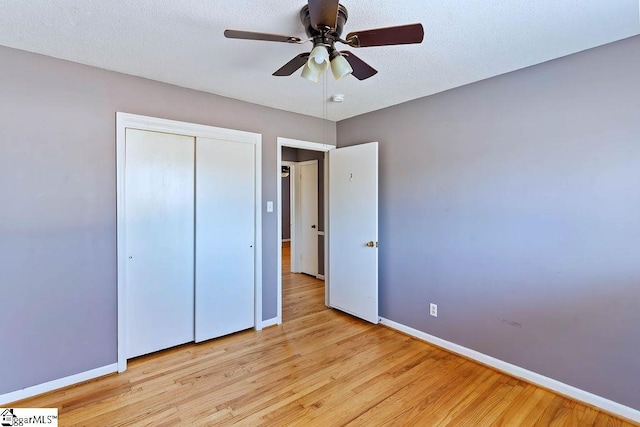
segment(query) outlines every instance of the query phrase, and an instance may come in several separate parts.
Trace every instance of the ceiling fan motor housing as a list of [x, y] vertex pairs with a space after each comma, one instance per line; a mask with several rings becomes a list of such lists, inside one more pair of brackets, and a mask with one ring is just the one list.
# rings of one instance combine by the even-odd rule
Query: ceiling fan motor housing
[[323, 28], [314, 28], [312, 24], [308, 5], [306, 5], [301, 9], [300, 16], [301, 21], [305, 29], [307, 36], [313, 40], [314, 46], [321, 45], [327, 46], [331, 49], [333, 49], [336, 39], [340, 39], [344, 26], [348, 19], [348, 14], [347, 9], [343, 5], [339, 4], [338, 8], [338, 12], [335, 29], [327, 27]]

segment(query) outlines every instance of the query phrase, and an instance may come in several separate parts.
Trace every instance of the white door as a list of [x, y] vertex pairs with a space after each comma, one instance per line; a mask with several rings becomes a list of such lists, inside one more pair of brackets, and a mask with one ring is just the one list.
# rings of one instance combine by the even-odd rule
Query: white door
[[299, 242], [296, 242], [296, 248], [299, 252], [299, 260], [300, 272], [308, 274], [315, 277], [318, 272], [318, 161], [312, 161], [299, 164], [299, 168], [300, 184], [298, 193], [300, 197], [300, 207], [299, 211], [300, 219], [300, 227]]
[[196, 275], [195, 341], [198, 342], [253, 327], [254, 323], [255, 198], [255, 148], [253, 144], [224, 141], [198, 137], [196, 144]]
[[378, 151], [378, 144], [375, 142], [337, 149], [329, 152], [329, 297], [329, 305], [373, 323], [378, 323]]
[[125, 202], [127, 300], [126, 315], [127, 358], [134, 357], [192, 341], [194, 337], [193, 317], [194, 313], [194, 192], [194, 138], [164, 133], [126, 129]]

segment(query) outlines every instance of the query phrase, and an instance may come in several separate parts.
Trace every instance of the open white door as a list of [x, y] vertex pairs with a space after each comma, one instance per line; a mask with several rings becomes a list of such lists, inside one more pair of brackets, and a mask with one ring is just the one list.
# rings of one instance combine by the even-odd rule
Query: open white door
[[298, 263], [300, 272], [311, 275], [315, 277], [318, 273], [318, 163], [315, 159], [314, 161], [300, 163], [299, 170], [300, 183], [299, 190], [295, 192], [299, 197], [300, 206], [298, 210], [300, 219], [300, 233], [296, 234], [296, 251], [299, 256]]
[[330, 220], [329, 237], [329, 303], [331, 307], [338, 309], [373, 323], [378, 323], [378, 142], [364, 144], [337, 149], [329, 152], [329, 216]]

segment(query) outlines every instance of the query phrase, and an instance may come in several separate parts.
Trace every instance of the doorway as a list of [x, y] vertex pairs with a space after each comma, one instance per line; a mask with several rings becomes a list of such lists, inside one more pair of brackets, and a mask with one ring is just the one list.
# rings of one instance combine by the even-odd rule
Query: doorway
[[288, 147], [323, 152], [323, 181], [324, 187], [323, 220], [318, 222], [323, 225], [323, 252], [325, 279], [325, 304], [373, 323], [378, 323], [378, 200], [378, 143], [374, 142], [350, 146], [338, 149], [334, 146], [284, 138], [277, 138], [277, 213], [277, 316], [262, 325], [282, 324], [282, 208], [282, 188], [280, 176], [282, 163], [282, 147]]
[[[291, 275], [290, 271], [298, 272], [302, 271], [295, 259], [291, 262], [291, 268], [283, 264], [283, 259], [286, 263], [288, 254], [295, 256], [300, 239], [296, 235], [296, 229], [301, 229], [294, 224], [300, 216], [295, 201], [299, 184], [299, 176], [301, 165], [312, 163], [314, 159], [317, 163], [317, 177], [320, 189], [317, 196], [318, 204], [314, 209], [318, 212], [317, 222], [308, 224], [308, 228], [316, 233], [315, 244], [318, 249], [315, 257], [317, 261], [315, 279], [325, 280], [324, 285], [325, 305], [328, 305], [328, 281], [324, 273], [327, 268], [328, 250], [326, 238], [328, 229], [326, 198], [328, 191], [328, 181], [326, 153], [336, 147], [331, 145], [285, 138], [277, 138], [277, 169], [280, 174], [283, 165], [290, 165], [290, 174], [289, 178], [291, 199], [291, 225], [290, 246], [284, 245], [285, 257], [283, 258], [283, 246], [282, 242], [283, 230], [283, 198], [283, 194], [287, 194], [286, 189], [283, 193], [283, 179], [279, 176], [277, 190], [278, 222], [278, 243], [277, 314], [277, 318], [272, 320], [271, 324], [282, 324], [283, 300], [283, 275]], [[299, 157], [295, 154], [297, 149], [303, 150], [303, 157]], [[310, 228], [315, 224], [317, 228]], [[292, 275], [286, 279], [291, 280]]]
[[[319, 278], [323, 278], [321, 267], [323, 263], [323, 255], [319, 248], [323, 243], [324, 229], [319, 220], [323, 217], [317, 208], [322, 207], [324, 198], [319, 196], [323, 189], [323, 185], [319, 181], [319, 173], [318, 166], [323, 162], [322, 158], [309, 161], [288, 161], [284, 162], [289, 168], [290, 173], [288, 177], [283, 177], [281, 183], [283, 196], [281, 205], [282, 221], [282, 239], [290, 241], [291, 255], [290, 260], [292, 273], [302, 273]], [[297, 157], [318, 156], [315, 152], [288, 149], [284, 154], [290, 159], [293, 153]]]

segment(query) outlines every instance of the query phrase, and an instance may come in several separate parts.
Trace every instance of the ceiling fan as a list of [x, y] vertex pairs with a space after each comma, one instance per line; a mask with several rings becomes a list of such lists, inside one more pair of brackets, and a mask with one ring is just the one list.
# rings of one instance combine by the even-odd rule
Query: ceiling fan
[[353, 48], [422, 43], [425, 31], [420, 23], [414, 24], [366, 30], [348, 33], [344, 40], [341, 35], [348, 18], [347, 9], [336, 0], [308, 0], [308, 4], [303, 7], [299, 15], [309, 40], [303, 40], [297, 37], [236, 30], [225, 30], [224, 34], [226, 38], [256, 40], [301, 44], [311, 41], [314, 47], [310, 53], [299, 54], [272, 75], [277, 76], [289, 76], [303, 66], [302, 76], [314, 82], [318, 81], [321, 74], [331, 67], [334, 78], [339, 79], [350, 74], [360, 80], [364, 80], [375, 75], [378, 71], [349, 51], [338, 51], [335, 46], [336, 42], [345, 44]]

